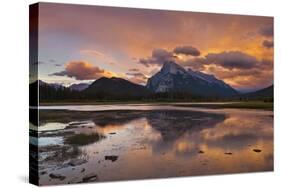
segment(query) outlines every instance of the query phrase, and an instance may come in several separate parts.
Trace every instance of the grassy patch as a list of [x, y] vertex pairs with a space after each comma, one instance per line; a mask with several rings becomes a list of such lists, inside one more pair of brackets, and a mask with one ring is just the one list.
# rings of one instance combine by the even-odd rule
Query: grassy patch
[[104, 138], [105, 138], [105, 136], [97, 133], [92, 133], [90, 134], [77, 134], [66, 138], [65, 141], [66, 144], [75, 145], [81, 146], [86, 145], [97, 142]]
[[221, 108], [229, 108], [246, 109], [258, 109], [269, 110], [273, 110], [273, 103], [271, 102], [253, 101], [249, 102], [242, 102], [224, 103], [219, 103], [199, 104], [201, 103], [195, 104], [176, 104], [173, 106], [191, 107], [197, 107], [212, 108], [216, 108], [214, 109]]
[[273, 110], [273, 103], [271, 102], [242, 102], [240, 103], [225, 104], [222, 106], [230, 108], [240, 108], [257, 109], [262, 109]]

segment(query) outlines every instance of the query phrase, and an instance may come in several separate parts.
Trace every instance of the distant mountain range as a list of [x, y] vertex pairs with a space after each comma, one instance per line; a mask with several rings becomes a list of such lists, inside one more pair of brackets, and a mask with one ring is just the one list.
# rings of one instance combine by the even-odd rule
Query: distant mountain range
[[41, 80], [39, 80], [29, 84], [29, 92], [31, 93], [30, 97], [30, 101], [33, 105], [32, 101], [33, 103], [35, 99], [33, 99], [39, 97], [40, 102], [45, 101], [64, 100], [71, 100], [75, 99], [75, 100], [83, 98], [78, 91], [74, 91], [69, 88], [66, 87], [59, 84], [47, 83]]
[[104, 99], [130, 99], [147, 97], [151, 92], [144, 86], [136, 84], [133, 83], [121, 78], [118, 78], [114, 77], [110, 78], [102, 77], [94, 82], [87, 88], [83, 91], [87, 97], [91, 98]]
[[274, 88], [272, 84], [271, 86], [264, 88], [254, 92], [251, 92], [244, 94], [241, 95], [242, 98], [253, 100], [256, 99], [256, 100], [261, 99], [273, 100], [274, 90]]
[[173, 62], [165, 62], [160, 71], [148, 79], [146, 86], [136, 84], [124, 79], [114, 77], [110, 78], [102, 77], [91, 83], [86, 83], [74, 84], [68, 87], [63, 86], [59, 84], [47, 83], [40, 80], [34, 83], [30, 84], [30, 92], [36, 92], [39, 85], [39, 97], [41, 101], [66, 100], [137, 100], [141, 99], [156, 100], [168, 99], [173, 100], [201, 100], [238, 99], [248, 100], [263, 99], [273, 99], [273, 86], [251, 93], [241, 94], [224, 82], [216, 78], [215, 76], [196, 71], [190, 69], [186, 70], [179, 65]]
[[73, 84], [68, 87], [69, 89], [77, 91], [81, 91], [84, 90], [89, 87], [90, 83], [80, 83], [78, 84]]
[[39, 86], [46, 86], [51, 87], [57, 90], [57, 89], [61, 89], [66, 87], [60, 84], [54, 83], [48, 83], [44, 82], [41, 80], [39, 80]]

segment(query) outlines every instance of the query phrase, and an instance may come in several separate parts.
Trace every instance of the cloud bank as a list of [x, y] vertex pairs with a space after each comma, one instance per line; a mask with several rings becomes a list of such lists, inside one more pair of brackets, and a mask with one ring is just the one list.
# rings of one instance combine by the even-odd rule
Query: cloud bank
[[177, 55], [194, 56], [198, 56], [200, 55], [200, 51], [194, 47], [190, 46], [179, 46], [170, 51], [169, 51], [165, 49], [154, 49], [152, 52], [151, 56], [146, 58], [140, 58], [138, 62], [143, 65], [147, 67], [149, 67], [155, 65], [162, 65], [164, 62], [169, 61], [177, 61]]
[[261, 28], [260, 27], [259, 33], [264, 36], [267, 37], [273, 37], [274, 33], [274, 30], [273, 25], [267, 25], [269, 26], [265, 26]]
[[69, 77], [74, 78], [77, 80], [92, 80], [97, 79], [104, 76], [107, 77], [111, 77], [115, 75], [112, 73], [99, 68], [88, 62], [84, 61], [72, 61], [74, 62], [70, 62], [65, 65], [65, 70], [51, 74], [51, 76], [65, 76]]
[[180, 46], [178, 47], [177, 47], [172, 51], [176, 54], [181, 54], [189, 56], [189, 55], [192, 56], [198, 56], [200, 55], [200, 51], [197, 49], [191, 46]]
[[265, 40], [264, 39], [263, 43], [262, 43], [264, 47], [269, 49], [274, 47], [274, 42], [273, 41]]

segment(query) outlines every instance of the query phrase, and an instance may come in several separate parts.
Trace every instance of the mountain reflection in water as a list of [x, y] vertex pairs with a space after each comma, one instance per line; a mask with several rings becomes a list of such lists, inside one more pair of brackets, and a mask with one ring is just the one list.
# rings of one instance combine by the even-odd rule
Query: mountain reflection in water
[[[40, 184], [53, 184], [83, 182], [83, 178], [89, 174], [93, 173], [97, 176], [93, 181], [105, 181], [152, 178], [215, 174], [264, 171], [273, 171], [273, 119], [272, 112], [264, 111], [264, 112], [252, 110], [245, 113], [245, 110], [227, 110], [210, 112], [206, 111], [166, 110], [148, 110], [144, 111], [130, 110], [98, 111], [100, 112], [86, 111], [48, 110], [40, 110], [40, 116], [42, 121], [40, 125], [46, 127], [39, 133], [41, 138], [47, 137], [52, 138], [61, 137], [65, 140], [72, 140], [71, 144], [67, 143], [58, 145], [40, 146], [39, 162], [41, 169]], [[45, 131], [48, 124], [65, 123], [65, 128], [53, 131]], [[64, 180], [50, 178], [50, 172], [66, 176]], [[82, 135], [94, 135], [98, 137], [91, 140], [89, 136], [85, 136], [85, 141]], [[80, 160], [78, 165], [72, 165], [71, 160]], [[80, 139], [75, 144], [75, 138]], [[261, 152], [254, 152], [255, 148]]]

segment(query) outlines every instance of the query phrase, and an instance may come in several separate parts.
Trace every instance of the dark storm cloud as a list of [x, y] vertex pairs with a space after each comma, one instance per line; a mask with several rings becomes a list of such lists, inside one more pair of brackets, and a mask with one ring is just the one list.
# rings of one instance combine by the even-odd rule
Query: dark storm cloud
[[172, 61], [176, 58], [175, 57], [172, 52], [170, 52], [164, 49], [154, 49], [152, 52], [152, 53], [151, 57], [145, 58], [141, 58], [139, 61], [139, 63], [145, 65], [147, 67], [151, 66], [152, 65], [161, 65], [166, 61]]
[[265, 40], [264, 40], [262, 44], [263, 44], [264, 47], [269, 48], [273, 48], [274, 44], [274, 42], [273, 41]]
[[52, 59], [48, 60], [50, 61], [38, 61], [31, 64], [35, 65], [39, 65], [46, 64], [55, 63], [56, 61]]
[[253, 56], [246, 54], [242, 52], [236, 51], [229, 51], [231, 52], [213, 53], [209, 53], [206, 57], [207, 63], [219, 65], [225, 68], [232, 69], [236, 68], [239, 69], [250, 69], [254, 67], [258, 64], [258, 60]]
[[189, 55], [192, 56], [198, 56], [200, 55], [200, 51], [197, 49], [191, 46], [180, 46], [178, 47], [177, 47], [172, 51], [176, 54], [181, 54], [189, 56]]
[[68, 72], [66, 71], [59, 71], [61, 72], [56, 72], [49, 75], [51, 76], [68, 76]]
[[239, 51], [230, 51], [228, 52], [214, 53], [210, 53], [205, 56], [206, 57], [200, 58], [194, 58], [182, 63], [183, 65], [192, 67], [196, 69], [200, 68], [204, 65], [208, 65], [213, 64], [228, 69], [250, 69], [260, 65], [260, 63], [255, 57]]
[[273, 25], [269, 25], [267, 26], [263, 26], [265, 27], [260, 28], [259, 33], [264, 36], [268, 37], [272, 37], [274, 33], [274, 30]]
[[146, 65], [144, 66], [148, 67], [152, 65], [162, 65], [164, 62], [169, 61], [176, 61], [177, 57], [176, 55], [182, 54], [188, 56], [198, 56], [200, 55], [200, 51], [197, 49], [191, 46], [179, 46], [173, 49], [175, 50], [172, 51], [168, 51], [164, 49], [154, 49], [151, 56], [146, 58], [140, 58], [138, 62], [141, 64]]

